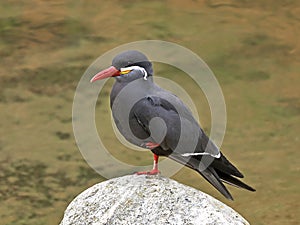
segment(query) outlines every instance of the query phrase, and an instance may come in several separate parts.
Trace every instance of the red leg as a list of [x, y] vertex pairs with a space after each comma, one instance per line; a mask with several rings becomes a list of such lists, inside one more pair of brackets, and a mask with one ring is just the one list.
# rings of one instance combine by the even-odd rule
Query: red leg
[[153, 169], [150, 171], [143, 172], [139, 172], [135, 173], [138, 175], [155, 175], [160, 173], [160, 171], [158, 169], [158, 162], [159, 156], [155, 154], [154, 155], [154, 160]]

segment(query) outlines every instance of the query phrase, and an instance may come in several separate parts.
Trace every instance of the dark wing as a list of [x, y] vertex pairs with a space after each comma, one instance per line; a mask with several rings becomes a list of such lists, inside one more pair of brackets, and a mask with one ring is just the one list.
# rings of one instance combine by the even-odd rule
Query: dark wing
[[177, 144], [180, 133], [180, 120], [179, 116], [174, 107], [170, 103], [165, 100], [158, 97], [152, 96], [148, 96], [138, 101], [134, 106], [133, 106], [129, 115], [129, 122], [131, 131], [136, 137], [140, 139], [144, 139], [144, 142], [149, 142], [160, 143], [161, 148], [165, 150], [170, 149], [175, 149]]
[[[243, 188], [251, 191], [255, 190], [234, 177], [243, 177], [236, 167], [228, 161], [214, 144], [206, 135], [192, 116], [186, 110], [181, 115], [178, 111], [178, 101], [174, 104], [166, 99], [155, 96], [149, 96], [142, 99], [135, 104], [130, 113], [130, 127], [133, 134], [140, 138], [145, 138], [150, 142], [160, 143], [160, 147], [151, 150], [158, 155], [165, 155], [172, 159], [197, 171], [210, 183], [227, 198], [232, 200], [233, 198], [222, 182], [223, 181], [234, 186]], [[183, 104], [179, 107], [185, 107]]]
[[160, 143], [163, 149], [171, 149], [178, 154], [187, 157], [194, 155], [211, 155], [217, 157], [220, 153], [218, 148], [209, 140], [193, 117], [184, 104], [178, 105], [178, 101], [174, 103], [173, 99], [163, 98], [156, 96], [147, 96], [136, 103], [132, 108], [130, 114], [130, 127], [132, 132], [136, 137], [141, 138], [151, 137], [152, 142]]

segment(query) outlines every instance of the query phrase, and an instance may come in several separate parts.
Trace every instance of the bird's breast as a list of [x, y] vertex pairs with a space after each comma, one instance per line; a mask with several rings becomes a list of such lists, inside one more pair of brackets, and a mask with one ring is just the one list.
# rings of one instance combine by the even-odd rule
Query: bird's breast
[[125, 139], [133, 144], [140, 146], [144, 144], [144, 140], [149, 137], [149, 133], [142, 127], [132, 110], [137, 102], [144, 98], [150, 94], [153, 94], [153, 88], [146, 81], [142, 80], [138, 80], [125, 84], [118, 82], [115, 83], [111, 92], [110, 99], [112, 114], [116, 126]]

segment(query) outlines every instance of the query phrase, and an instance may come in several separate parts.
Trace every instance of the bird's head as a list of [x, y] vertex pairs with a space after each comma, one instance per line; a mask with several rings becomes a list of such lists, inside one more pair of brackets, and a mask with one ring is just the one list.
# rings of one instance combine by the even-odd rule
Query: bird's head
[[102, 79], [110, 77], [116, 77], [117, 79], [124, 80], [132, 80], [137, 79], [142, 77], [146, 80], [148, 76], [152, 76], [153, 74], [152, 64], [144, 54], [138, 51], [134, 50], [129, 50], [121, 53], [114, 57], [112, 61], [112, 66], [106, 69], [101, 71], [94, 76], [91, 80], [91, 82]]

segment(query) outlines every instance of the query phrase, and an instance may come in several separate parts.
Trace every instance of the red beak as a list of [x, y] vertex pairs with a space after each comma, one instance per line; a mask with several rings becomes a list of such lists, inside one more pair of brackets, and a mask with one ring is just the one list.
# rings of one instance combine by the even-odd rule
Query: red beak
[[112, 66], [108, 68], [102, 71], [101, 71], [94, 76], [90, 81], [91, 83], [97, 80], [104, 79], [106, 78], [120, 75], [120, 71], [113, 66]]

